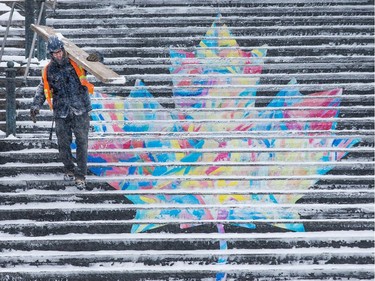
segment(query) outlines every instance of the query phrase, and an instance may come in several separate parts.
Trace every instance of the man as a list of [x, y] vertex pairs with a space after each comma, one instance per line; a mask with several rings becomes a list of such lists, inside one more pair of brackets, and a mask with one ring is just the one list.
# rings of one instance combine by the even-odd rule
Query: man
[[[48, 40], [47, 48], [51, 56], [51, 61], [43, 68], [41, 82], [37, 88], [31, 108], [30, 113], [32, 120], [36, 123], [36, 116], [46, 100], [53, 111], [53, 116], [55, 121], [59, 155], [64, 166], [64, 180], [70, 181], [75, 180], [75, 184], [77, 188], [82, 189], [86, 188], [87, 162], [88, 138], [90, 123], [90, 118], [89, 113], [92, 109], [89, 93], [93, 93], [93, 85], [86, 80], [86, 71], [69, 58], [64, 48], [64, 43], [56, 36], [51, 36]], [[71, 149], [72, 137], [73, 132], [76, 139], [76, 157], [77, 167], [74, 163]], [[91, 61], [102, 61], [101, 55], [97, 53], [90, 55], [87, 59]]]

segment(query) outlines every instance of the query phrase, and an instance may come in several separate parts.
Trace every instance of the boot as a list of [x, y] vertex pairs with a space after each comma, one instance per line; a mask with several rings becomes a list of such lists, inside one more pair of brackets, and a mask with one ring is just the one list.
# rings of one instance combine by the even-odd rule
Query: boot
[[64, 176], [64, 180], [67, 181], [73, 181], [75, 179], [74, 174], [74, 172], [70, 171], [66, 171], [68, 172], [65, 172]]
[[75, 180], [75, 185], [78, 189], [82, 190], [86, 188], [86, 183], [85, 178], [80, 177], [76, 177]]

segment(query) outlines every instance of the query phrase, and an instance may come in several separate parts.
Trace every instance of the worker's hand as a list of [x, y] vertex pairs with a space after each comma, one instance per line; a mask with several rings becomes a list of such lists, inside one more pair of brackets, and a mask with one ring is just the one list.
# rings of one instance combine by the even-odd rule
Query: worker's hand
[[94, 62], [103, 62], [103, 57], [100, 53], [96, 52], [90, 54], [89, 55], [86, 59], [86, 60]]
[[36, 123], [36, 115], [40, 114], [39, 113], [39, 109], [34, 107], [33, 106], [30, 110], [31, 121], [32, 119], [33, 123]]

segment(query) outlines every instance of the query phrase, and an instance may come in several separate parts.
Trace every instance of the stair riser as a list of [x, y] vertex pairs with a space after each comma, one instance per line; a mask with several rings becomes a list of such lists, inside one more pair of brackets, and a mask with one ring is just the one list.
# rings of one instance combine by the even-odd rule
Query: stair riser
[[[46, 194], [41, 195], [23, 194], [25, 195], [20, 194], [16, 196], [10, 195], [4, 195], [0, 194], [0, 206], [10, 206], [18, 203], [22, 204], [45, 203], [54, 203], [71, 202], [93, 204], [116, 204], [121, 203], [124, 201], [124, 195], [116, 195], [108, 194], [104, 191], [99, 194], [85, 194], [84, 192], [80, 194], [69, 194], [65, 195], [63, 189], [61, 194], [52, 194], [50, 195]], [[352, 194], [338, 194], [326, 194], [322, 199], [322, 194], [305, 195], [302, 200], [304, 204], [353, 204]], [[356, 193], [356, 204], [369, 204], [373, 203], [374, 197], [374, 193], [370, 192], [364, 193]], [[198, 193], [192, 193], [191, 194], [185, 193], [183, 195], [192, 196], [205, 196]], [[161, 190], [158, 194], [154, 194], [151, 196], [168, 194]], [[278, 195], [278, 198], [282, 198], [288, 195]], [[229, 194], [228, 192], [224, 192], [220, 195]], [[213, 195], [205, 195], [209, 197]]]
[[[66, 221], [63, 223], [54, 224], [53, 222], [39, 225], [37, 222], [32, 225], [25, 225], [21, 224], [17, 225], [9, 225], [3, 224], [0, 228], [0, 233], [15, 235], [13, 234], [29, 236], [65, 235], [71, 233], [90, 233], [94, 234], [115, 233], [131, 233], [131, 224], [121, 223], [124, 221], [120, 221], [117, 223], [109, 223], [101, 224], [90, 221], [84, 223], [70, 222]], [[315, 231], [321, 232], [326, 231], [361, 231], [366, 230], [370, 231], [374, 229], [375, 222], [354, 221], [352, 222], [304, 222], [305, 229], [312, 232]], [[217, 231], [216, 223], [212, 221], [211, 225], [207, 223], [203, 226], [190, 228], [185, 232], [206, 232], [208, 233]], [[156, 232], [160, 230], [173, 233], [178, 233], [182, 231], [177, 224], [171, 224], [166, 228], [162, 223], [161, 228], [156, 228]], [[276, 231], [270, 224], [259, 222], [257, 222], [257, 232], [263, 232]], [[235, 232], [246, 231], [228, 223], [224, 223], [226, 232], [230, 233]], [[356, 246], [365, 247], [372, 245], [364, 243]], [[326, 245], [328, 247], [329, 243], [333, 243], [328, 241]], [[334, 242], [335, 246], [338, 243]], [[274, 247], [277, 247], [276, 243]]]
[[[131, 251], [158, 250], [165, 251], [170, 250], [177, 251], [198, 250], [219, 250], [219, 240], [211, 239], [204, 241], [200, 240], [182, 241], [167, 241], [150, 239], [149, 241], [128, 241], [121, 239], [119, 234], [119, 240], [97, 240], [93, 239], [92, 241], [75, 239], [67, 240], [55, 240], [19, 241], [0, 241], [0, 249], [3, 251], [11, 250], [18, 251], [69, 251], [76, 252], [78, 248], [81, 251], [124, 250]], [[321, 248], [334, 246], [336, 248], [342, 248], [346, 247], [351, 248], [372, 248], [374, 241], [373, 239], [352, 241], [354, 240], [345, 241], [344, 238], [339, 239], [313, 240], [280, 240], [279, 239], [268, 239], [256, 241], [249, 239], [241, 240], [227, 240], [228, 249], [288, 249], [309, 248], [313, 249], [317, 247]]]
[[128, 256], [118, 257], [117, 254], [105, 257], [94, 257], [69, 258], [69, 254], [66, 254], [66, 257], [52, 257], [36, 256], [32, 258], [24, 260], [23, 256], [16, 257], [12, 258], [0, 259], [3, 268], [11, 268], [15, 266], [64, 266], [64, 265], [84, 267], [91, 266], [102, 266], [107, 263], [127, 266], [129, 262], [133, 263], [135, 268], [137, 265], [156, 266], [172, 266], [177, 263], [189, 265], [206, 265], [215, 264], [221, 256], [226, 256], [226, 265], [234, 265], [238, 264], [245, 265], [262, 265], [269, 264], [274, 265], [307, 264], [330, 264], [333, 262], [336, 264], [357, 264], [359, 268], [364, 264], [371, 264], [375, 262], [373, 256], [352, 253], [338, 254], [327, 253], [325, 254], [284, 254], [279, 255], [269, 254], [250, 254], [246, 255], [242, 254], [233, 254], [229, 255], [211, 254], [208, 250], [207, 252], [198, 254], [181, 254], [167, 255], [160, 253], [158, 256], [152, 255], [147, 256], [147, 254], [142, 255], [128, 254]]

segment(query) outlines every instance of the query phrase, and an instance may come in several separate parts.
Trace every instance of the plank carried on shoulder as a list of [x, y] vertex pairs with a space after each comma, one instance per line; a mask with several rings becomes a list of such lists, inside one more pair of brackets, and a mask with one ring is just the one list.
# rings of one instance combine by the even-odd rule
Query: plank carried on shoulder
[[86, 70], [95, 76], [96, 78], [105, 83], [120, 84], [125, 84], [126, 80], [124, 76], [121, 76], [100, 62], [94, 62], [85, 60], [90, 55], [80, 48], [61, 34], [57, 32], [52, 28], [48, 26], [46, 26], [31, 24], [31, 29], [39, 34], [46, 42], [51, 35], [56, 35], [64, 44], [64, 48], [71, 59], [81, 66]]

